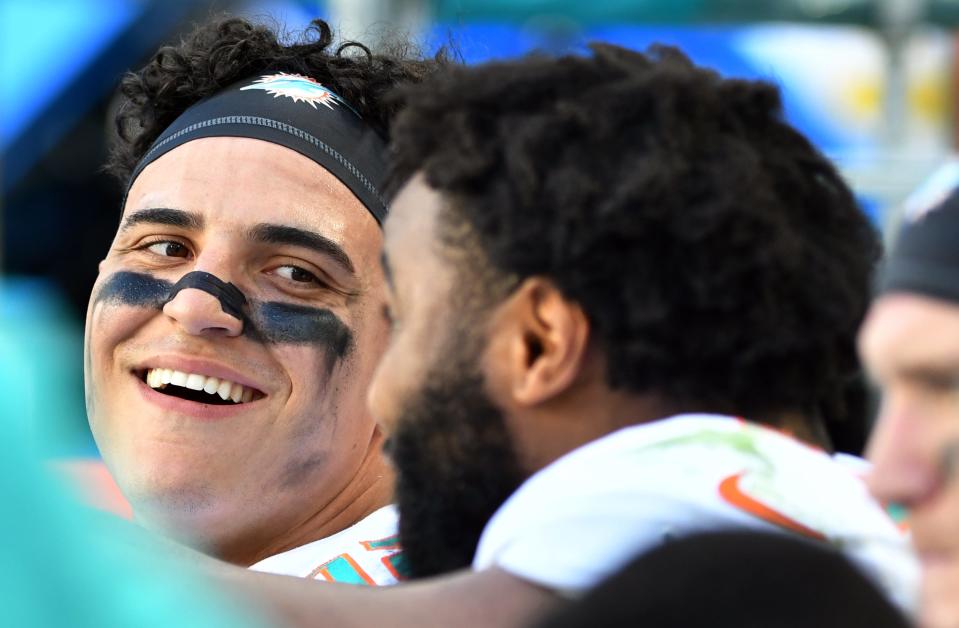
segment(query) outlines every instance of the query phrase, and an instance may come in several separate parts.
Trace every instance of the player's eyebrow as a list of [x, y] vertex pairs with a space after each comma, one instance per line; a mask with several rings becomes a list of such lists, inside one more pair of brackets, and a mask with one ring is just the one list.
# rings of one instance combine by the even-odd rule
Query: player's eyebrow
[[155, 224], [180, 227], [195, 230], [202, 229], [204, 224], [203, 217], [199, 214], [178, 209], [168, 208], [148, 208], [136, 211], [126, 216], [121, 224], [120, 231], [124, 231], [138, 224]]
[[306, 248], [328, 257], [346, 270], [350, 275], [355, 275], [355, 268], [350, 257], [342, 247], [332, 240], [318, 233], [292, 226], [266, 223], [261, 223], [251, 228], [248, 233], [249, 239], [259, 243], [284, 244]]

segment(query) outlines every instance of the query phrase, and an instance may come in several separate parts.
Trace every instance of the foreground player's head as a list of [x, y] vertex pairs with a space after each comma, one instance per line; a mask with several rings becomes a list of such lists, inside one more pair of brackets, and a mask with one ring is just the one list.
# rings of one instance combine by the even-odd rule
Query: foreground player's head
[[374, 416], [392, 428], [391, 453], [400, 473], [401, 531], [412, 567], [421, 574], [468, 564], [484, 522], [525, 476], [573, 448], [621, 426], [686, 410], [723, 412], [790, 427], [813, 441], [827, 428], [849, 419], [845, 385], [858, 373], [853, 338], [868, 300], [869, 282], [878, 247], [874, 233], [831, 164], [782, 119], [778, 91], [766, 83], [724, 80], [668, 48], [647, 55], [601, 44], [587, 57], [541, 58], [451, 70], [408, 92], [392, 138], [397, 193], [385, 229], [385, 254], [395, 334], [370, 391]]
[[907, 508], [910, 529], [922, 565], [923, 589], [921, 604], [925, 626], [959, 626], [959, 402], [959, 204], [959, 193], [954, 193], [941, 202], [905, 215], [903, 228], [884, 269], [880, 295], [871, 308], [859, 338], [864, 363], [883, 390], [881, 409], [869, 447], [869, 456], [874, 465], [868, 482], [875, 496]]
[[176, 47], [163, 47], [145, 68], [124, 78], [117, 124], [121, 139], [108, 165], [127, 185], [120, 225], [92, 293], [87, 322], [86, 382], [90, 423], [103, 456], [141, 521], [172, 526], [222, 558], [244, 564], [336, 531], [390, 500], [390, 476], [382, 464], [379, 431], [364, 405], [368, 382], [385, 344], [387, 327], [382, 318], [381, 221], [386, 212], [379, 190], [385, 170], [385, 134], [393, 108], [382, 96], [399, 82], [418, 80], [431, 65], [405, 57], [373, 55], [362, 46], [333, 48], [328, 25], [316, 20], [304, 40], [287, 45], [271, 30], [234, 18], [204, 24]]

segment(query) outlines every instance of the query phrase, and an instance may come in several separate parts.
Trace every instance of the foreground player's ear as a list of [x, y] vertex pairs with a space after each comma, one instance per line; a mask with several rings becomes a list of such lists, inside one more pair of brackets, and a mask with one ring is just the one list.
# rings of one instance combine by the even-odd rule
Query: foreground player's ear
[[535, 405], [561, 394], [573, 384], [580, 372], [584, 361], [589, 337], [589, 322], [579, 305], [565, 298], [553, 283], [541, 277], [532, 277], [524, 281], [511, 297], [516, 324], [511, 342], [512, 381], [511, 394], [515, 402], [522, 405]]

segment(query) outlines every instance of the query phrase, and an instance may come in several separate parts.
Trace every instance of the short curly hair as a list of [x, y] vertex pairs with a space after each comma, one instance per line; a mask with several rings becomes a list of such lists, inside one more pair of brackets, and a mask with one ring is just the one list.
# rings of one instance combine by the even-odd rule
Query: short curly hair
[[397, 105], [385, 96], [398, 84], [417, 82], [451, 59], [446, 49], [442, 50], [432, 58], [424, 58], [410, 42], [395, 40], [381, 53], [375, 54], [361, 42], [345, 42], [335, 45], [331, 27], [321, 19], [313, 20], [297, 41], [286, 43], [277, 28], [236, 17], [218, 16], [198, 26], [178, 44], [161, 47], [144, 67], [123, 77], [119, 88], [120, 102], [114, 122], [118, 136], [104, 169], [127, 184], [134, 168], [156, 138], [188, 107], [241, 79], [265, 72], [290, 72], [308, 76], [321, 82], [346, 99], [376, 131], [386, 138]]
[[[392, 193], [419, 171], [448, 201], [440, 223], [465, 222], [488, 266], [504, 277], [546, 276], [583, 309], [606, 356], [608, 385], [641, 393], [653, 393], [678, 404], [761, 419], [792, 411], [822, 421], [832, 436], [856, 421], [853, 440], [863, 438], [865, 411], [854, 338], [869, 301], [873, 270], [881, 252], [877, 235], [834, 166], [783, 118], [779, 89], [767, 82], [727, 79], [693, 64], [677, 49], [656, 46], [644, 54], [612, 45], [594, 44], [591, 56], [537, 57], [470, 68], [454, 68], [400, 94], [405, 105], [393, 126]], [[860, 444], [846, 441], [836, 445], [852, 451]]]

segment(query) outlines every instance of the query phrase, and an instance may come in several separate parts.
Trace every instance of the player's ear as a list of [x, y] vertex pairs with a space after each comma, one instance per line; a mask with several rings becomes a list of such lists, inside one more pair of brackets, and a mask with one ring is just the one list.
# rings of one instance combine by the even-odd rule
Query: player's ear
[[541, 277], [531, 277], [523, 281], [501, 306], [495, 316], [493, 341], [491, 346], [497, 349], [492, 359], [498, 360], [498, 393], [509, 397], [510, 405], [529, 406], [540, 404], [566, 391], [575, 381], [580, 373], [585, 359], [589, 337], [589, 321], [578, 304], [567, 299], [551, 281]]

